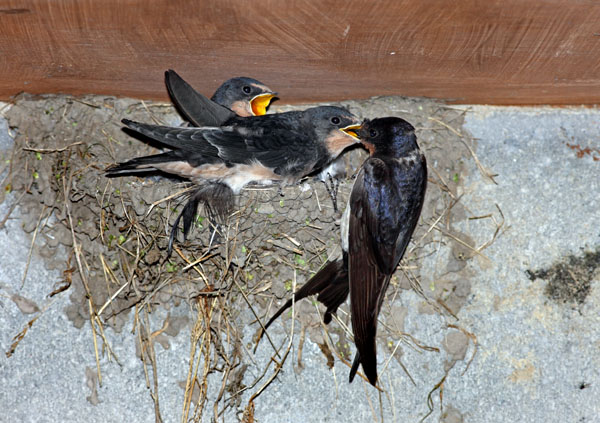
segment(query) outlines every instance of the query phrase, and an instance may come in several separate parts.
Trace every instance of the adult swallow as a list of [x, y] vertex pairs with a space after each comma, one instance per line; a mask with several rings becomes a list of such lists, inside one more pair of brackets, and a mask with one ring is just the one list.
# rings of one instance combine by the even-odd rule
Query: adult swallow
[[[377, 318], [391, 277], [402, 257], [418, 221], [424, 200], [427, 176], [426, 161], [418, 146], [413, 126], [399, 118], [390, 117], [365, 121], [358, 133], [361, 143], [369, 150], [370, 156], [363, 164], [358, 174], [341, 225], [343, 258], [329, 262], [293, 296], [296, 301], [313, 294], [319, 294], [317, 299], [327, 306], [323, 322], [329, 323], [332, 315], [350, 292], [352, 329], [357, 350], [349, 379], [352, 383], [360, 363], [370, 383], [375, 385], [377, 380], [376, 345]], [[284, 304], [267, 324], [265, 329], [291, 304], [291, 300]]]
[[165, 75], [165, 83], [171, 99], [182, 116], [193, 125], [198, 127], [207, 126], [222, 126], [230, 119], [236, 116], [248, 117], [264, 115], [268, 106], [277, 93], [259, 81], [246, 77], [238, 77], [227, 80], [217, 89], [213, 96], [209, 99], [195, 90], [173, 70], [166, 70]]
[[197, 205], [202, 202], [223, 217], [230, 209], [232, 201], [220, 208], [211, 203], [215, 189], [224, 190], [236, 195], [248, 183], [268, 184], [272, 183], [291, 184], [308, 175], [316, 172], [331, 162], [347, 147], [358, 142], [356, 131], [360, 125], [360, 120], [346, 109], [330, 106], [321, 106], [304, 110], [245, 118], [237, 117], [230, 119], [227, 126], [193, 128], [158, 126], [134, 122], [127, 119], [121, 120], [127, 127], [168, 147], [171, 151], [155, 155], [136, 158], [106, 169], [107, 177], [153, 170], [158, 170], [189, 179], [199, 187], [173, 225], [169, 249], [176, 234], [178, 221], [184, 219], [184, 237], [188, 233]]

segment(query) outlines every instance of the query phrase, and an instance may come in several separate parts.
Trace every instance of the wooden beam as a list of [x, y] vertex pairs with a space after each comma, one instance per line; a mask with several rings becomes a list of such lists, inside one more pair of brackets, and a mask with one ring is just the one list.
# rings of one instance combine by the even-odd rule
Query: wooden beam
[[522, 104], [600, 104], [600, 3], [595, 1], [547, 0], [538, 2], [522, 0], [407, 0], [403, 1], [325, 0], [277, 0], [259, 1], [229, 0], [4, 0], [0, 5], [0, 98], [5, 100], [18, 92], [83, 94], [90, 93], [167, 100], [162, 73], [172, 67], [201, 92], [211, 94], [224, 79], [242, 74], [259, 79], [279, 92], [284, 102], [325, 101], [385, 95], [428, 96], [463, 103]]

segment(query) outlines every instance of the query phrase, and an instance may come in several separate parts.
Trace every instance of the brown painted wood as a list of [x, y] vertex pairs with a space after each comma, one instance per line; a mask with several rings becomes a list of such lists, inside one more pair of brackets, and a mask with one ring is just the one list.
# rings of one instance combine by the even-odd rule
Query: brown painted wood
[[22, 90], [33, 93], [92, 93], [166, 100], [162, 73], [168, 68], [175, 69], [199, 90], [210, 95], [223, 79], [241, 74], [255, 77], [277, 90], [285, 102], [336, 100], [384, 95], [429, 96], [465, 103], [522, 104], [600, 104], [600, 2], [589, 0], [417, 0], [395, 1], [337, 0], [311, 1], [276, 0], [264, 1], [216, 0], [3, 0], [0, 4], [0, 98], [5, 100]]

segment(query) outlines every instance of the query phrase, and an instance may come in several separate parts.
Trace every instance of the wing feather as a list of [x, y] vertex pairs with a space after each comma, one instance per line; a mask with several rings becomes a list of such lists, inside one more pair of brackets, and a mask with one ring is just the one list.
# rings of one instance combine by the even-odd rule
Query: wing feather
[[231, 110], [211, 100], [198, 92], [194, 89], [173, 70], [169, 70], [165, 72], [165, 82], [170, 96], [176, 107], [183, 117], [194, 125], [199, 127], [204, 126], [221, 126], [228, 120], [236, 116]]
[[[379, 232], [380, 225], [377, 220], [382, 199], [380, 190], [372, 177], [374, 169], [385, 170], [385, 163], [378, 159], [369, 158], [363, 165], [354, 185], [350, 200], [349, 239], [349, 275], [352, 323], [355, 343], [358, 351], [357, 356], [361, 363], [365, 374], [371, 383], [375, 383], [377, 378], [376, 361], [376, 345], [375, 341], [377, 324], [377, 319], [380, 303], [379, 298], [390, 278], [382, 272], [379, 262], [390, 256], [393, 247], [382, 245], [376, 241], [381, 238]], [[356, 364], [352, 369], [349, 380], [352, 380], [358, 367]]]
[[[369, 381], [373, 384], [377, 381], [376, 358], [376, 342], [377, 318], [391, 277], [403, 255], [414, 230], [420, 214], [424, 198], [426, 182], [426, 166], [424, 157], [420, 155], [420, 160], [411, 164], [371, 157], [365, 161], [357, 178], [350, 197], [349, 240], [349, 277], [353, 331], [358, 352], [357, 356]], [[356, 362], [352, 369], [350, 377], [352, 380], [358, 366]]]
[[209, 127], [195, 128], [173, 127], [145, 124], [125, 119], [121, 121], [131, 129], [155, 140], [174, 150], [179, 150], [194, 155], [217, 158], [227, 163], [242, 163], [247, 164], [258, 161], [266, 167], [274, 169], [275, 173], [282, 174], [286, 172], [290, 174], [299, 173], [309, 169], [323, 152], [319, 150], [320, 145], [315, 140], [315, 134], [309, 131], [300, 121], [298, 112], [289, 112], [276, 115], [268, 115], [252, 118], [239, 118], [233, 120], [234, 125], [217, 128]]

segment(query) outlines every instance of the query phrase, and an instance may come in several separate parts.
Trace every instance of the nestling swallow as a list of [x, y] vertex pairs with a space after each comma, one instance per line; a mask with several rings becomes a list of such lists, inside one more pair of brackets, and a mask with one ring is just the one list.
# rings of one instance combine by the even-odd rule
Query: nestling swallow
[[[216, 127], [226, 125], [229, 120], [237, 116], [246, 117], [264, 115], [271, 100], [278, 94], [254, 78], [240, 77], [229, 79], [219, 87], [210, 100], [195, 90], [173, 70], [167, 70], [165, 74], [165, 83], [171, 99], [180, 113], [190, 124], [201, 127], [206, 126]], [[194, 193], [190, 195], [183, 210], [174, 223], [174, 229], [178, 227], [179, 222], [183, 217], [184, 234], [188, 233], [199, 203], [204, 203], [207, 214], [213, 221], [219, 216], [223, 216], [233, 207], [234, 195], [229, 186], [218, 182], [206, 182], [196, 188]], [[170, 255], [173, 240], [176, 235], [176, 229], [171, 234], [168, 251]], [[210, 198], [210, 205], [206, 200]]]
[[[190, 228], [197, 203], [204, 202], [210, 209], [212, 199], [210, 192], [217, 188], [209, 186], [218, 183], [222, 189], [228, 188], [232, 194], [236, 194], [249, 183], [269, 184], [274, 182], [284, 184], [293, 184], [303, 177], [318, 171], [332, 161], [347, 147], [358, 142], [356, 132], [360, 124], [359, 119], [344, 108], [321, 106], [305, 110], [245, 118], [237, 117], [230, 119], [227, 126], [191, 128], [160, 126], [138, 123], [123, 118], [123, 123], [131, 129], [159, 142], [172, 150], [161, 154], [136, 158], [107, 169], [107, 176], [136, 173], [140, 171], [158, 170], [189, 179], [200, 187], [177, 220], [184, 218], [184, 237]], [[224, 209], [219, 210], [219, 214], [225, 215], [230, 205], [226, 204]], [[172, 239], [176, 234], [177, 226], [173, 226]]]
[[244, 77], [238, 77], [227, 80], [217, 89], [213, 96], [209, 99], [195, 90], [173, 70], [167, 70], [165, 74], [165, 83], [171, 99], [182, 116], [196, 127], [209, 126], [222, 126], [231, 118], [237, 116], [247, 117], [264, 115], [271, 101], [277, 94], [268, 87], [255, 79]]
[[[232, 78], [221, 85], [210, 100], [195, 90], [173, 70], [167, 70], [165, 74], [165, 82], [171, 99], [182, 116], [193, 125], [198, 127], [207, 126], [220, 126], [227, 125], [227, 121], [236, 115], [244, 117], [264, 115], [272, 99], [278, 94], [259, 81], [246, 77]], [[328, 193], [332, 200], [334, 211], [337, 212], [337, 195], [339, 184], [339, 179], [345, 172], [345, 166], [341, 156], [321, 171], [316, 177], [323, 182]]]
[[[323, 321], [328, 324], [332, 315], [350, 292], [352, 328], [357, 351], [349, 378], [351, 383], [360, 363], [370, 383], [375, 385], [377, 380], [376, 342], [377, 319], [391, 276], [402, 258], [420, 215], [425, 195], [427, 175], [426, 161], [418, 146], [413, 126], [399, 118], [390, 117], [365, 121], [358, 133], [361, 143], [369, 150], [370, 156], [363, 164], [356, 179], [341, 225], [343, 258], [329, 262], [299, 290], [294, 295], [296, 301], [313, 294], [319, 294], [317, 299], [328, 307]], [[265, 330], [292, 302], [288, 300], [265, 326]]]

